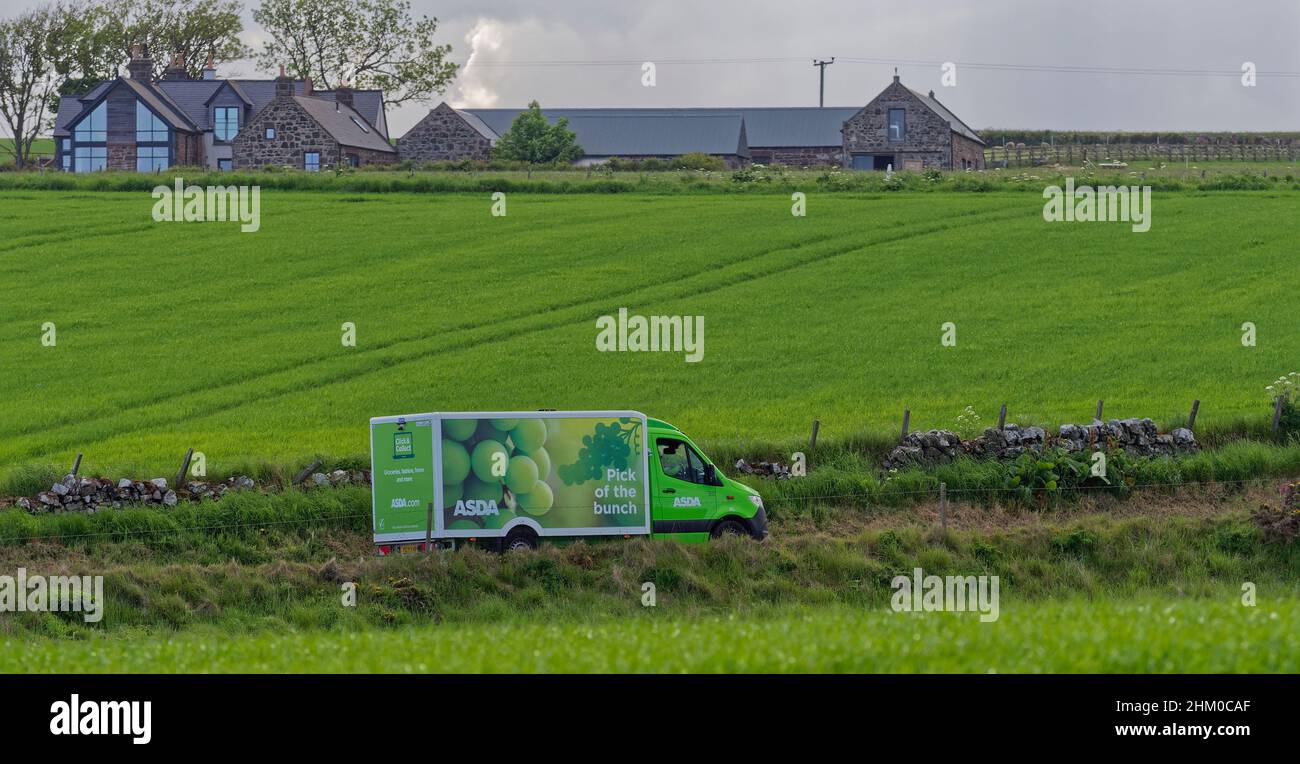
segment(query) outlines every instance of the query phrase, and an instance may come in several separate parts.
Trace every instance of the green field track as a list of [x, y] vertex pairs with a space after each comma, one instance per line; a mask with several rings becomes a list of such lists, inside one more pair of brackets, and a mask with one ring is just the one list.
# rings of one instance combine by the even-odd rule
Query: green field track
[[[265, 192], [260, 232], [241, 235], [237, 224], [153, 223], [148, 193], [0, 192], [0, 276], [16, 296], [0, 329], [0, 366], [15, 372], [0, 404], [0, 471], [67, 462], [84, 451], [86, 474], [168, 474], [189, 446], [205, 453], [210, 474], [226, 474], [323, 456], [336, 462], [365, 463], [369, 416], [422, 411], [627, 407], [665, 418], [710, 445], [784, 443], [804, 437], [815, 416], [828, 443], [862, 433], [896, 433], [903, 407], [912, 410], [912, 428], [949, 427], [967, 404], [989, 419], [1008, 401], [1010, 422], [1085, 422], [1103, 397], [1108, 416], [1176, 420], [1199, 398], [1201, 427], [1247, 421], [1268, 424], [1266, 384], [1294, 367], [1300, 348], [1291, 299], [1300, 283], [1292, 246], [1300, 230], [1300, 195], [1290, 192], [1156, 192], [1150, 233], [1136, 234], [1123, 224], [1044, 223], [1041, 198], [1027, 193], [809, 194], [807, 218], [791, 217], [789, 196], [509, 195], [507, 217], [492, 217], [489, 196]], [[645, 315], [704, 315], [705, 359], [688, 365], [680, 353], [599, 353], [594, 320], [622, 308]], [[944, 322], [957, 325], [957, 347], [939, 345]], [[1259, 345], [1243, 348], [1241, 325], [1256, 324]], [[357, 347], [339, 342], [344, 321], [357, 325]], [[44, 323], [57, 326], [57, 346], [41, 345]]]

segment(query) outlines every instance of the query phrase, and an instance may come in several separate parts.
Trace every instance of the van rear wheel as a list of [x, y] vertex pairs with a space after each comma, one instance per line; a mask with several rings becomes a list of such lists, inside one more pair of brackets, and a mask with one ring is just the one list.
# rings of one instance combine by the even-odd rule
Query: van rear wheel
[[537, 538], [535, 534], [529, 530], [525, 529], [518, 529], [511, 532], [502, 543], [501, 550], [503, 553], [532, 550], [537, 548]]
[[726, 519], [716, 524], [711, 531], [711, 538], [716, 539], [727, 537], [745, 537], [749, 535], [744, 526], [738, 521], [731, 519]]

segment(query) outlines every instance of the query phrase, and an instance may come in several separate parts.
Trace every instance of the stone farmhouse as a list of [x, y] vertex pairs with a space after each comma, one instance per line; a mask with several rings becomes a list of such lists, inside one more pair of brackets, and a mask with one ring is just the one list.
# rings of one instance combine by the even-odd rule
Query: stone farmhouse
[[[389, 137], [382, 91], [345, 88], [315, 91], [310, 78], [238, 79], [220, 79], [210, 60], [199, 79], [187, 77], [183, 61], [175, 58], [157, 81], [146, 48], [135, 46], [126, 76], [103, 83], [82, 96], [62, 96], [54, 130], [57, 166], [70, 173], [109, 170], [156, 172], [175, 166], [199, 166], [217, 170], [287, 167], [307, 171], [409, 161], [484, 160], [523, 109], [456, 109], [442, 102], [395, 143]], [[598, 164], [614, 157], [668, 159], [692, 152], [720, 157], [732, 169], [756, 162], [801, 167], [835, 165], [859, 170], [983, 169], [985, 142], [934, 97], [906, 88], [895, 74], [893, 82], [863, 107], [717, 108], [604, 108], [544, 109], [547, 119], [567, 118], [584, 152], [578, 165]]]
[[294, 80], [282, 74], [273, 80], [221, 79], [210, 61], [198, 80], [187, 77], [183, 60], [173, 59], [159, 81], [152, 78], [152, 62], [145, 47], [136, 45], [126, 75], [102, 83], [85, 95], [61, 97], [54, 131], [57, 167], [70, 172], [109, 170], [152, 172], [175, 166], [201, 166], [215, 170], [248, 169], [272, 165], [315, 171], [334, 166], [396, 162], [397, 152], [390, 142], [381, 91], [341, 88], [331, 91], [314, 91], [311, 80]]
[[[695, 151], [719, 157], [731, 168], [752, 162], [800, 167], [834, 165], [863, 170], [984, 169], [984, 142], [978, 134], [939, 102], [932, 91], [925, 95], [905, 87], [896, 75], [888, 87], [863, 107], [685, 108], [607, 108], [543, 109], [544, 115], [553, 122], [566, 117], [585, 153], [578, 164], [599, 163], [615, 156], [629, 159], [668, 158]], [[489, 158], [492, 146], [524, 109], [483, 108], [455, 109], [443, 102], [398, 141], [400, 158], [417, 162]]]

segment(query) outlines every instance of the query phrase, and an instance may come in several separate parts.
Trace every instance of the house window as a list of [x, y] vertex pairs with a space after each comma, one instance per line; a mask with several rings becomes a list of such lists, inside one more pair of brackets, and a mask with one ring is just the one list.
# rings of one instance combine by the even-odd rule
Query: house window
[[233, 167], [232, 159], [228, 158], [217, 159], [217, 166], [219, 171], [230, 171]]
[[107, 106], [106, 102], [101, 102], [91, 113], [81, 120], [74, 132], [75, 138], [78, 143], [100, 142], [106, 142], [106, 116]]
[[63, 171], [69, 171], [71, 168], [71, 162], [72, 158], [71, 154], [66, 152], [61, 155], [61, 166]]
[[137, 172], [145, 173], [161, 171], [169, 167], [169, 148], [165, 146], [148, 146], [138, 145], [137, 150]]
[[223, 142], [232, 140], [237, 134], [239, 130], [239, 115], [240, 109], [236, 107], [217, 107], [214, 111], [214, 129], [215, 139]]
[[347, 156], [348, 162], [350, 167], [354, 168], [358, 168], [360, 166], [360, 162], [359, 155], [355, 154], [348, 154]]
[[320, 168], [320, 163], [321, 157], [319, 152], [304, 152], [304, 169], [308, 172], [319, 172]]
[[906, 131], [905, 120], [905, 110], [900, 108], [890, 108], [888, 114], [888, 140], [892, 142], [900, 142], [904, 140]]
[[75, 148], [74, 157], [74, 172], [92, 172], [106, 169], [107, 151], [106, 146], [90, 146]]
[[276, 128], [272, 126], [268, 126], [265, 130], [265, 140], [272, 140], [276, 138]]
[[169, 139], [169, 133], [166, 123], [141, 102], [137, 100], [136, 109], [136, 143], [167, 143]]

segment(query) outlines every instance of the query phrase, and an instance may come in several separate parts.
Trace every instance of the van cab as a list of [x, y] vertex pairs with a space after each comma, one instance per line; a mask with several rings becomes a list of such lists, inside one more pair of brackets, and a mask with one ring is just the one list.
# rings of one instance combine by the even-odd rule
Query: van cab
[[761, 496], [750, 487], [724, 476], [686, 434], [663, 420], [647, 418], [652, 515], [652, 535], [657, 538], [670, 538], [687, 541], [701, 541], [726, 535], [747, 535], [759, 540], [767, 535], [767, 519]]

